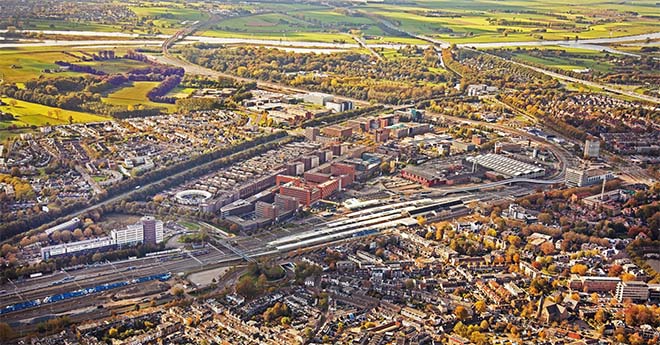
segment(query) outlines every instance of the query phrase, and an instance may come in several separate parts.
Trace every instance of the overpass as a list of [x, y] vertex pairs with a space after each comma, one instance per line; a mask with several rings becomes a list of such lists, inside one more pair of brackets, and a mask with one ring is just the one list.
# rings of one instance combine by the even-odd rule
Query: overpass
[[446, 189], [438, 189], [430, 193], [434, 196], [446, 195], [456, 193], [467, 192], [469, 191], [486, 189], [504, 185], [519, 183], [526, 183], [546, 185], [551, 185], [555, 184], [564, 183], [564, 179], [552, 179], [548, 180], [527, 178], [515, 178], [511, 179], [503, 180], [478, 185], [461, 187]]

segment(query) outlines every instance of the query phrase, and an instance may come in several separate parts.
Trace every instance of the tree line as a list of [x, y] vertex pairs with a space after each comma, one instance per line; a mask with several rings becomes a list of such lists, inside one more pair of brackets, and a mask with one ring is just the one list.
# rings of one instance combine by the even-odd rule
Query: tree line
[[376, 63], [371, 55], [349, 52], [325, 54], [303, 53], [293, 53], [280, 50], [260, 47], [242, 47], [238, 48], [203, 49], [190, 49], [183, 52], [184, 57], [191, 62], [214, 69], [244, 77], [275, 82], [322, 92], [326, 92], [366, 100], [373, 100], [384, 103], [397, 104], [412, 99], [429, 98], [443, 94], [448, 90], [444, 84], [453, 82], [454, 76], [441, 70], [440, 58], [431, 50], [422, 52], [420, 57], [389, 60]]

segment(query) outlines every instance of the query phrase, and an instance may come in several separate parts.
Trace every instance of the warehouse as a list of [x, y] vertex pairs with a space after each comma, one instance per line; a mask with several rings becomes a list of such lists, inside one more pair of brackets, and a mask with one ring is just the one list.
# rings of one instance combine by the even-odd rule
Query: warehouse
[[538, 167], [534, 165], [509, 158], [505, 156], [491, 153], [467, 158], [468, 161], [473, 162], [487, 169], [492, 170], [508, 177], [517, 178], [537, 178], [545, 175], [545, 169]]

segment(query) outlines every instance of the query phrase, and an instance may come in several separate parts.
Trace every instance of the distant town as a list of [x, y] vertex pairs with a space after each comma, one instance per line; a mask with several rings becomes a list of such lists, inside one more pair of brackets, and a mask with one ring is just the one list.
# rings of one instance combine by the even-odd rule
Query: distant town
[[657, 5], [586, 3], [569, 7], [512, 1], [463, 3], [366, 1], [194, 2], [26, 0], [0, 4], [0, 343], [5, 344], [614, 344], [652, 345], [660, 340], [660, 109]]

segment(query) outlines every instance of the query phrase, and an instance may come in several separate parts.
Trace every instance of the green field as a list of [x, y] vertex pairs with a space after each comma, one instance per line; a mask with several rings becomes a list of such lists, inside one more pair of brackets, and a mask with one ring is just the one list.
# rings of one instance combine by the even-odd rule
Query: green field
[[[72, 117], [74, 123], [96, 122], [109, 120], [109, 118], [104, 117], [88, 113], [73, 111], [59, 109], [34, 103], [26, 102], [18, 100], [14, 100], [17, 106], [6, 105], [0, 107], [0, 111], [13, 114], [17, 119], [9, 122], [5, 121], [0, 122], [0, 128], [6, 128], [12, 125], [20, 127], [31, 126], [56, 125], [69, 123], [69, 117]], [[4, 103], [10, 103], [10, 98], [1, 98]]]
[[146, 17], [146, 19], [152, 22], [154, 26], [160, 29], [164, 32], [172, 32], [177, 28], [183, 27], [195, 21], [202, 21], [208, 19], [208, 14], [196, 9], [190, 8], [183, 8], [178, 5], [169, 4], [171, 6], [155, 6], [149, 5], [143, 6], [130, 6], [129, 8], [139, 17]]
[[135, 82], [130, 86], [122, 88], [110, 94], [103, 98], [104, 102], [109, 104], [125, 106], [137, 106], [142, 105], [150, 107], [154, 107], [167, 108], [169, 112], [175, 109], [175, 105], [151, 102], [147, 98], [147, 93], [160, 83], [158, 82], [148, 82]]
[[[513, 52], [514, 56], [522, 61], [560, 69], [569, 71], [574, 70], [579, 70], [587, 68], [591, 70], [606, 73], [612, 72], [617, 67], [612, 63], [606, 60], [606, 53], [595, 51], [569, 47], [553, 46], [542, 46], [544, 47], [524, 48], [510, 49], [509, 52]], [[552, 52], [550, 51], [563, 52], [560, 56], [556, 55], [550, 56], [539, 56], [538, 51]]]
[[73, 62], [76, 60], [65, 54], [60, 50], [50, 48], [49, 50], [43, 50], [20, 48], [22, 49], [6, 49], [0, 50], [0, 78], [7, 82], [23, 82], [43, 75], [50, 76], [72, 75], [75, 73], [45, 73], [44, 69], [56, 69], [57, 67], [54, 62], [58, 60]]
[[[86, 56], [83, 53], [93, 54], [101, 49], [90, 49], [82, 47], [68, 47], [64, 48], [50, 47], [24, 47], [20, 48], [6, 48], [0, 49], [0, 79], [6, 82], [21, 83], [31, 79], [42, 77], [51, 77], [81, 75], [79, 73], [67, 72], [46, 73], [45, 70], [55, 70], [59, 68], [54, 61], [63, 61], [85, 65], [91, 65], [100, 70], [110, 73], [117, 73], [126, 72], [132, 69], [148, 66], [147, 64], [136, 61], [118, 59], [118, 60], [79, 62], [79, 58]], [[118, 56], [125, 54], [128, 48], [113, 49]], [[78, 58], [72, 57], [64, 52], [77, 56]]]
[[179, 98], [183, 98], [187, 97], [195, 91], [195, 89], [193, 88], [186, 88], [179, 86], [178, 86], [168, 93], [167, 96], [170, 96]]
[[83, 65], [87, 65], [92, 66], [96, 69], [104, 72], [110, 74], [124, 73], [134, 69], [150, 66], [150, 64], [133, 60], [123, 59], [115, 59], [117, 60], [95, 61], [83, 62], [77, 64]]
[[655, 1], [644, 0], [632, 2], [606, 2], [587, 0], [579, 4], [563, 0], [550, 2], [539, 0], [520, 1], [512, 0], [492, 1], [488, 0], [454, 1], [444, 0], [422, 0], [409, 3], [401, 3], [377, 2], [334, 8], [314, 8], [301, 4], [251, 4], [247, 7], [274, 10], [275, 12], [226, 19], [216, 23], [211, 29], [199, 34], [216, 37], [223, 37], [331, 42], [342, 38], [341, 32], [358, 32], [369, 37], [382, 37], [382, 39], [368, 39], [368, 44], [384, 43], [423, 44], [422, 40], [400, 37], [405, 35], [385, 31], [378, 21], [384, 20], [407, 32], [429, 36], [453, 43], [506, 42], [573, 39], [577, 36], [582, 39], [636, 35], [660, 31], [657, 5]]
[[[360, 11], [378, 16], [398, 25], [401, 29], [416, 34], [431, 35], [441, 39], [456, 43], [545, 40], [561, 40], [567, 37], [573, 38], [577, 35], [581, 38], [610, 37], [633, 35], [660, 31], [660, 21], [655, 17], [640, 17], [630, 14], [623, 14], [627, 11], [657, 16], [657, 7], [654, 1], [641, 1], [621, 3], [613, 3], [588, 0], [579, 5], [566, 1], [548, 3], [540, 0], [522, 1], [496, 1], [479, 0], [471, 1], [425, 0], [415, 2], [420, 6], [412, 6], [372, 3], [360, 7]], [[574, 24], [583, 18], [583, 23]], [[598, 20], [610, 16], [609, 20]]]

